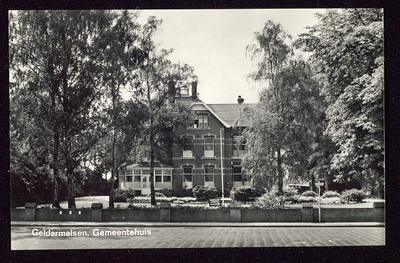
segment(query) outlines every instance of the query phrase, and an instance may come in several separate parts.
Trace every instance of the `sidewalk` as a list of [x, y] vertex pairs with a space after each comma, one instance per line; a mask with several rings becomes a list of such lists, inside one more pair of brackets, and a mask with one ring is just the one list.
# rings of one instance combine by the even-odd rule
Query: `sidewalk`
[[11, 226], [25, 226], [60, 227], [65, 227], [69, 226], [78, 227], [150, 227], [384, 227], [386, 223], [376, 222], [338, 222], [308, 223], [296, 222], [292, 223], [288, 222], [281, 223], [259, 222], [201, 222], [203, 223], [195, 222], [75, 222], [53, 221], [11, 221]]

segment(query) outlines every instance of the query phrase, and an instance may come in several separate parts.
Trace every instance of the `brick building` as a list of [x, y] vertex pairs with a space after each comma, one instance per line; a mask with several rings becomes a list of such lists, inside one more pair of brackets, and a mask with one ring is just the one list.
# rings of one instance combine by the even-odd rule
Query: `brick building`
[[[170, 103], [183, 103], [192, 111], [192, 120], [185, 129], [175, 131], [177, 136], [184, 137], [187, 143], [183, 146], [175, 144], [172, 150], [172, 166], [158, 164], [155, 174], [155, 189], [159, 189], [166, 185], [176, 188], [191, 188], [198, 185], [202, 185], [222, 189], [222, 181], [224, 185], [224, 189], [229, 190], [234, 186], [248, 185], [252, 184], [251, 176], [244, 176], [242, 172], [241, 159], [245, 152], [245, 142], [240, 134], [249, 123], [241, 117], [241, 111], [246, 107], [250, 107], [254, 105], [244, 103], [244, 99], [239, 96], [236, 103], [228, 104], [208, 104], [198, 99], [197, 83], [193, 83], [191, 89], [177, 90], [170, 99]], [[136, 190], [141, 190], [142, 194], [148, 193], [148, 176], [145, 171], [146, 163], [131, 164], [120, 170], [119, 183], [119, 188], [132, 188]], [[166, 177], [167, 182], [163, 182]]]

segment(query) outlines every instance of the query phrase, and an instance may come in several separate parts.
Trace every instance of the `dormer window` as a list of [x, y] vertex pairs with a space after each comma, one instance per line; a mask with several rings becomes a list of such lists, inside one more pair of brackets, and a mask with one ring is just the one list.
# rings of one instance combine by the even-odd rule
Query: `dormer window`
[[194, 116], [193, 127], [194, 128], [209, 128], [209, 118], [208, 114], [204, 113], [202, 114], [197, 114]]

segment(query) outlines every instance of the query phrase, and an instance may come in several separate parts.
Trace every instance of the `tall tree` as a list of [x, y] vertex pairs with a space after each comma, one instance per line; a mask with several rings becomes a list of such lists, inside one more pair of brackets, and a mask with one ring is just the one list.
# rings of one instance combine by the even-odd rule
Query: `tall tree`
[[174, 93], [174, 87], [178, 88], [192, 84], [190, 83], [198, 78], [193, 73], [193, 68], [187, 65], [174, 64], [166, 58], [172, 51], [162, 50], [158, 53], [152, 39], [162, 21], [150, 16], [148, 21], [143, 27], [141, 49], [146, 52], [144, 63], [140, 67], [135, 73], [137, 77], [132, 83], [133, 99], [135, 103], [145, 110], [147, 117], [142, 127], [143, 141], [146, 145], [150, 164], [150, 176], [151, 204], [156, 205], [154, 186], [154, 170], [156, 158], [160, 159], [164, 148], [170, 143], [173, 136], [173, 129], [179, 128], [181, 125], [185, 125], [189, 119], [189, 114], [187, 109], [182, 105], [171, 103], [170, 98], [175, 94], [171, 94], [171, 83], [173, 87], [172, 93]]
[[138, 14], [126, 11], [118, 12], [111, 11], [110, 15], [113, 19], [111, 27], [101, 36], [101, 43], [100, 48], [103, 50], [105, 75], [103, 79], [105, 87], [108, 87], [108, 95], [111, 100], [111, 107], [109, 112], [110, 116], [110, 131], [112, 144], [111, 157], [112, 161], [111, 166], [111, 177], [109, 201], [109, 207], [114, 207], [113, 196], [113, 190], [114, 180], [119, 161], [117, 159], [117, 133], [119, 133], [121, 125], [117, 123], [121, 112], [121, 90], [132, 77], [130, 73], [143, 61], [145, 53], [139, 49], [139, 38], [140, 26], [136, 21]]
[[244, 134], [247, 139], [247, 153], [244, 158], [243, 165], [247, 171], [252, 172], [258, 182], [264, 183], [269, 187], [276, 184], [280, 194], [283, 194], [283, 180], [286, 173], [290, 180], [299, 181], [311, 179], [312, 185], [314, 184], [314, 174], [310, 173], [311, 167], [309, 158], [313, 151], [312, 144], [316, 137], [316, 124], [324, 110], [317, 84], [313, 78], [313, 70], [310, 64], [299, 58], [294, 58], [292, 48], [288, 42], [291, 38], [284, 30], [281, 25], [268, 21], [265, 25], [263, 31], [255, 33], [257, 43], [248, 46], [246, 51], [256, 63], [256, 71], [248, 76], [250, 80], [259, 84], [262, 88], [258, 105], [253, 112], [249, 111], [249, 118], [252, 123], [249, 128], [245, 130]]
[[[19, 89], [28, 89], [33, 95], [41, 98], [48, 114], [42, 115], [38, 112], [34, 113], [35, 118], [43, 120], [50, 127], [52, 140], [51, 144], [53, 179], [57, 182], [58, 173], [63, 171], [68, 179], [68, 207], [75, 206], [74, 197], [74, 170], [80, 163], [84, 154], [95, 144], [99, 136], [97, 112], [94, 107], [99, 105], [99, 98], [101, 94], [102, 62], [101, 50], [98, 48], [99, 36], [103, 30], [110, 25], [110, 20], [104, 11], [21, 11], [15, 18], [15, 22], [10, 23], [10, 64], [13, 71], [16, 84]], [[57, 201], [53, 202], [57, 205]]]
[[320, 21], [317, 25], [309, 28], [309, 32], [301, 35], [299, 40], [294, 44], [306, 51], [312, 52], [311, 59], [318, 64], [319, 71], [317, 76], [323, 86], [322, 93], [329, 104], [326, 113], [329, 122], [325, 132], [339, 148], [332, 158], [331, 168], [337, 171], [337, 180], [342, 181], [353, 179], [359, 180], [365, 185], [381, 196], [383, 194], [384, 162], [383, 119], [383, 9], [347, 9], [342, 11], [332, 10], [328, 11], [324, 14], [316, 14]]

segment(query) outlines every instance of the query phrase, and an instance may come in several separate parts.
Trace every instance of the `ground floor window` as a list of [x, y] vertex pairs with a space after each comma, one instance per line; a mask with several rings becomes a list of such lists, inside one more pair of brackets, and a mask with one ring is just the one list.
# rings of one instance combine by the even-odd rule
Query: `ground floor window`
[[212, 165], [208, 165], [204, 166], [204, 185], [210, 187], [214, 187], [214, 173], [215, 167]]
[[184, 166], [183, 169], [183, 187], [192, 188], [193, 186], [193, 167], [191, 166]]

